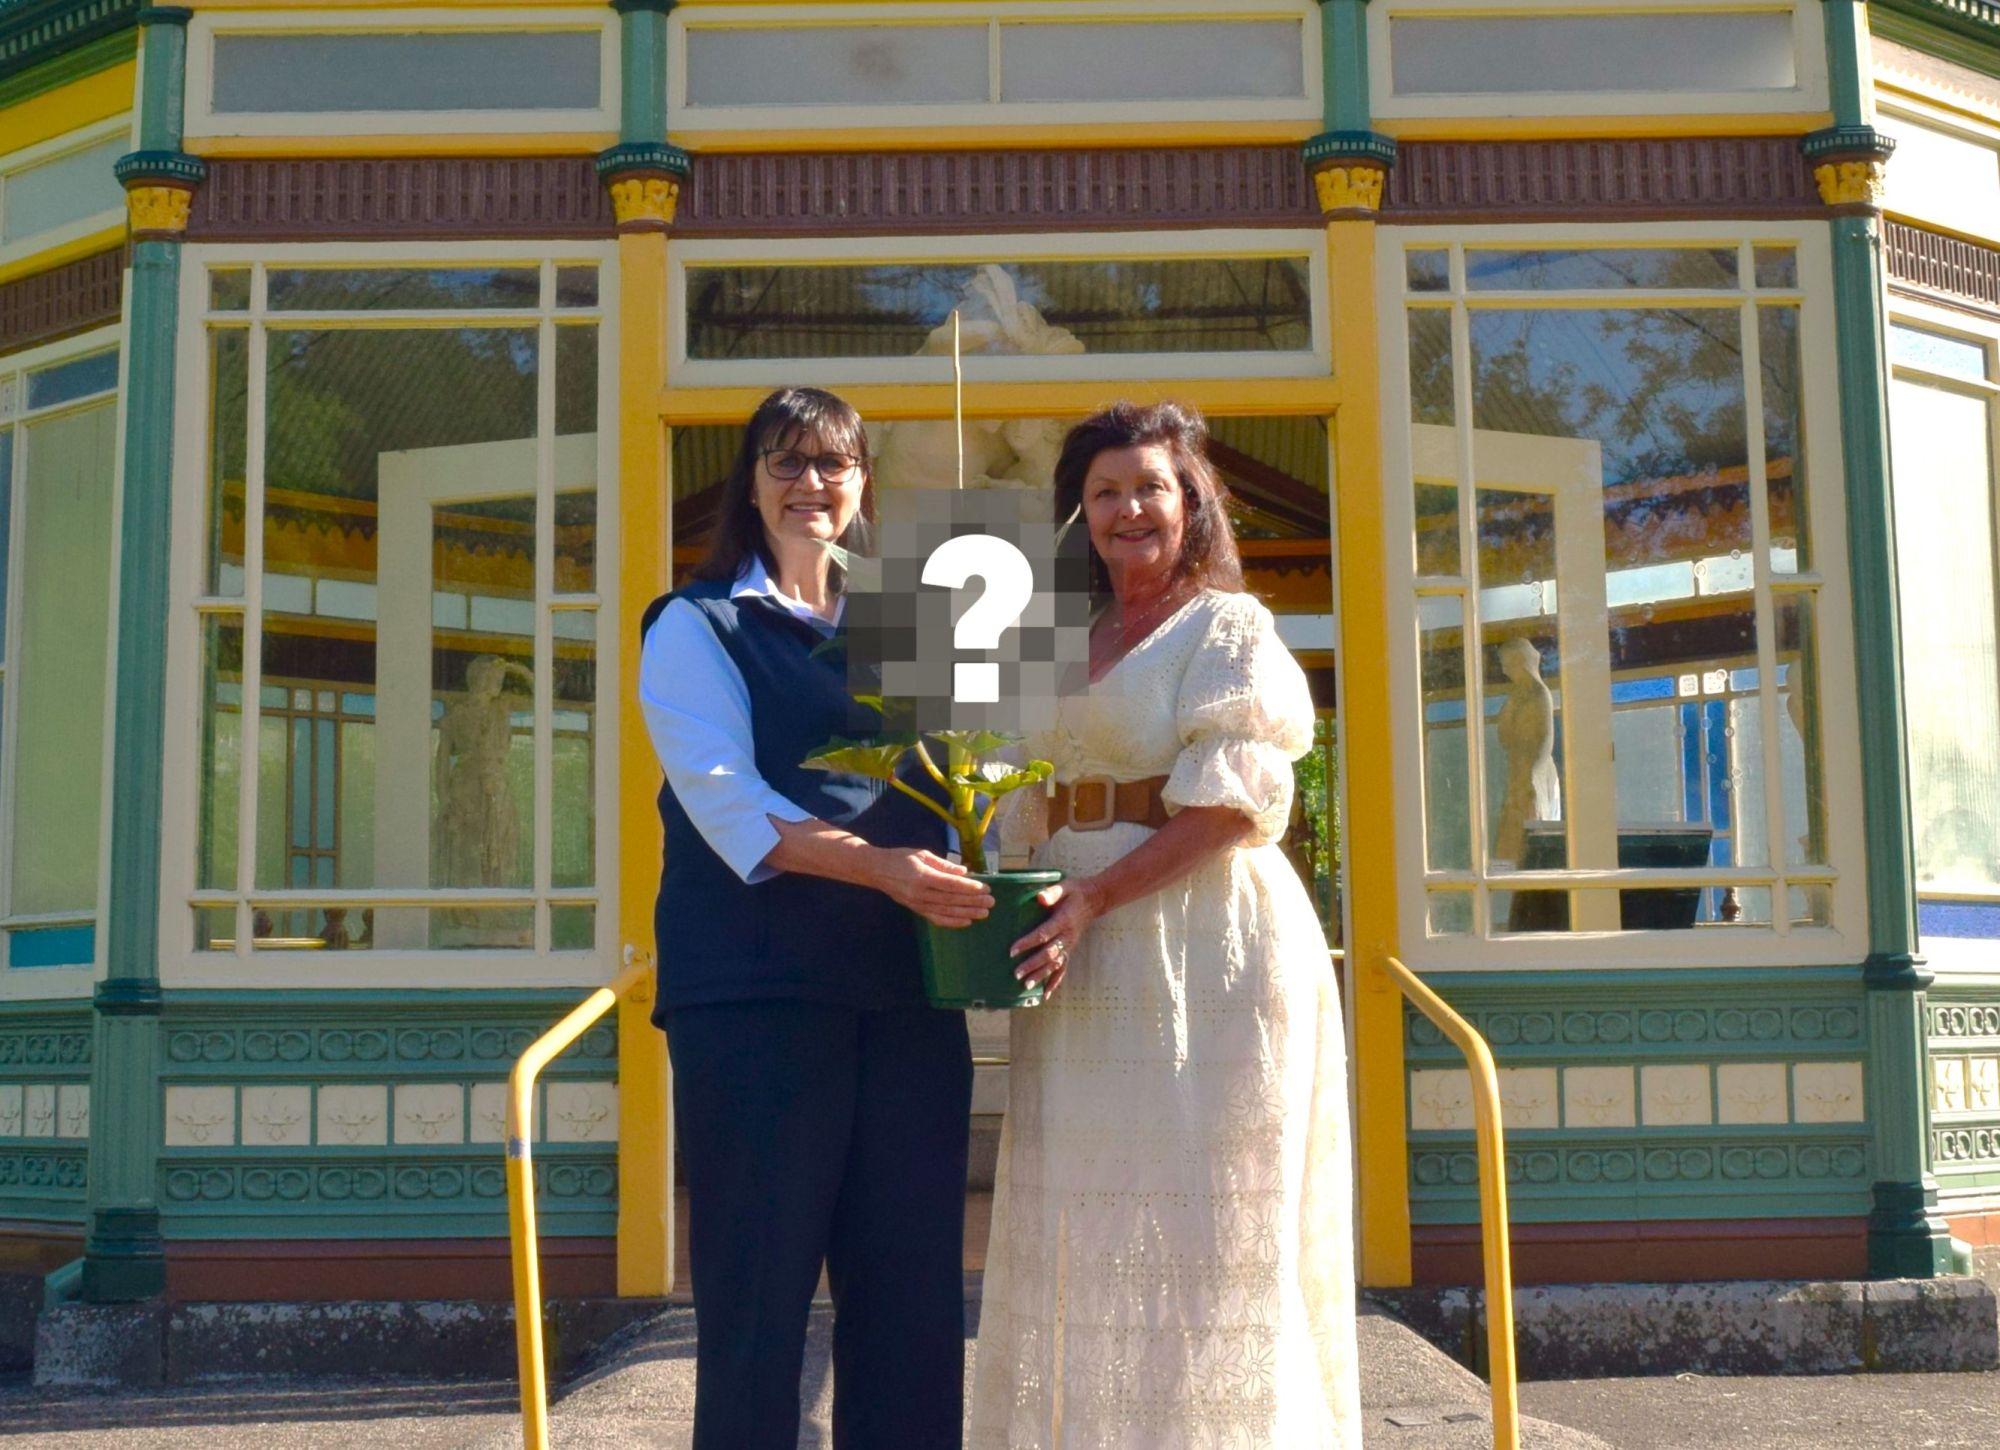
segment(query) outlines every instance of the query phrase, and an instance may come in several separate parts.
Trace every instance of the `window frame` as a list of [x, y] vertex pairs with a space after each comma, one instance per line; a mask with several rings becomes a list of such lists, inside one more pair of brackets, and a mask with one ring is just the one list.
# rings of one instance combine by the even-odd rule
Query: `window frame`
[[[1377, 248], [1382, 388], [1383, 516], [1397, 815], [1398, 917], [1403, 956], [1419, 969], [1507, 972], [1548, 968], [1667, 968], [1712, 966], [1719, 960], [1746, 966], [1852, 964], [1868, 953], [1858, 717], [1833, 316], [1830, 244], [1822, 223], [1780, 221], [1764, 223], [1601, 224], [1582, 232], [1570, 224], [1379, 228]], [[1517, 934], [1429, 935], [1427, 887], [1463, 879], [1505, 890], [1511, 881], [1480, 872], [1432, 872], [1427, 868], [1423, 721], [1420, 701], [1415, 516], [1407, 303], [1422, 296], [1456, 300], [1461, 293], [1409, 294], [1404, 286], [1406, 250], [1458, 245], [1533, 248], [1784, 245], [1797, 249], [1797, 287], [1757, 290], [1746, 277], [1732, 292], [1478, 292], [1467, 298], [1473, 308], [1537, 306], [1634, 307], [1730, 296], [1740, 308], [1754, 308], [1760, 295], [1795, 301], [1799, 315], [1803, 446], [1813, 465], [1805, 496], [1816, 567], [1785, 578], [1814, 595], [1825, 867], [1712, 867], [1686, 872], [1693, 882], [1771, 887], [1773, 924], [1707, 932], [1712, 949], [1692, 953], [1688, 930], [1650, 930]], [[1824, 877], [1831, 900], [1830, 926], [1792, 925], [1783, 892], [1787, 879]], [[1775, 620], [1768, 559], [1757, 561], [1760, 640]], [[1583, 889], [1593, 877], [1622, 874], [1585, 868], [1565, 890]], [[1477, 800], [1486, 786], [1482, 772], [1470, 784]]]
[[[4, 233], [6, 193], [15, 176], [119, 138], [132, 145], [133, 117], [129, 111], [124, 113], [82, 126], [5, 156], [0, 162], [0, 233]], [[0, 275], [36, 254], [79, 243], [98, 234], [122, 229], [127, 215], [122, 187], [115, 202], [95, 213], [0, 245]], [[0, 360], [0, 367], [10, 366], [15, 359]]]
[[[1792, 115], [1818, 116], [1830, 106], [1822, 10], [1818, 0], [1649, 0], [1634, 6], [1607, 6], [1600, 0], [1379, 0], [1367, 6], [1369, 85], [1376, 118], [1392, 123], [1469, 118], [1565, 118], [1702, 115], [1773, 117]], [[1395, 89], [1391, 50], [1393, 20], [1418, 16], [1463, 19], [1566, 16], [1614, 18], [1627, 12], [1641, 14], [1791, 12], [1795, 76], [1792, 88], [1755, 91], [1428, 93], [1401, 95]]]
[[[520, 7], [437, 8], [198, 10], [188, 24], [185, 131], [189, 150], [203, 151], [202, 141], [233, 139], [490, 135], [538, 136], [582, 134], [615, 138], [620, 124], [620, 24], [607, 6], [545, 3]], [[327, 34], [350, 35], [455, 32], [589, 31], [599, 34], [599, 104], [592, 109], [424, 111], [419, 110], [256, 113], [217, 112], [214, 107], [216, 37], [223, 35]]]
[[958, 235], [934, 237], [827, 237], [777, 240], [697, 239], [678, 241], [670, 248], [667, 287], [668, 373], [675, 387], [693, 390], [770, 386], [772, 377], [851, 390], [857, 386], [950, 383], [950, 360], [917, 354], [895, 357], [718, 360], [689, 358], [689, 271], [705, 265], [831, 266], [895, 262], [981, 263], [1252, 259], [1302, 256], [1306, 260], [1312, 346], [1293, 352], [1087, 353], [1076, 355], [967, 354], [962, 361], [966, 384], [1173, 380], [1207, 375], [1240, 379], [1326, 379], [1332, 372], [1332, 339], [1325, 229], [1238, 229], [1180, 232]]
[[[1891, 381], [1909, 381], [1967, 398], [1985, 400], [1989, 425], [1988, 489], [1992, 510], [1989, 556], [1994, 579], [1996, 613], [2000, 613], [2000, 320], [1918, 299], [1892, 288], [1886, 304], [1885, 330], [1902, 323], [1978, 346], [1987, 355], [1988, 379], [1983, 382], [1930, 370], [1889, 357], [1888, 369]], [[1995, 936], [1954, 936], [1923, 932], [1923, 948], [1935, 965], [1990, 969]], [[1984, 890], [1962, 888], [1926, 888], [1919, 879], [1914, 892], [1919, 903], [2000, 907], [2000, 884]]]
[[[111, 404], [115, 414], [112, 587], [115, 600], [119, 520], [116, 514], [122, 483], [126, 360], [122, 325], [106, 325], [78, 335], [0, 357], [0, 424], [0, 446], [10, 450], [6, 584], [5, 637], [0, 643], [0, 783], [0, 1001], [87, 998], [104, 962], [105, 875], [109, 852], [112, 769], [111, 694], [107, 691], [100, 782], [97, 869], [90, 911], [18, 918], [12, 915], [13, 790], [18, 744], [19, 691], [12, 686], [24, 623], [21, 600], [27, 468], [26, 428], [33, 423]], [[31, 372], [114, 350], [119, 352], [119, 374], [114, 387], [38, 409], [27, 407], [26, 377]], [[93, 962], [44, 967], [10, 967], [7, 937], [12, 927], [90, 924], [95, 934]], [[107, 640], [107, 681], [115, 679], [116, 651]], [[111, 622], [111, 638], [115, 639], [115, 614]]]
[[[553, 547], [537, 547], [534, 882], [523, 888], [485, 891], [502, 906], [533, 903], [536, 948], [373, 949], [341, 953], [341, 973], [314, 979], [318, 988], [366, 990], [424, 987], [589, 987], [603, 984], [617, 969], [619, 890], [619, 673], [624, 623], [619, 617], [618, 267], [615, 241], [540, 241], [468, 243], [189, 244], [181, 273], [177, 374], [201, 382], [202, 408], [182, 406], [174, 443], [174, 560], [170, 582], [163, 839], [159, 929], [161, 979], [170, 987], [230, 989], [296, 988], [301, 978], [295, 954], [255, 948], [246, 929], [254, 903], [448, 907], [481, 903], [480, 888], [361, 888], [291, 891], [256, 888], [255, 785], [239, 786], [239, 831], [236, 888], [199, 890], [195, 838], [200, 809], [204, 626], [210, 618], [236, 616], [244, 620], [246, 665], [261, 634], [262, 557], [246, 533], [244, 593], [217, 597], [204, 592], [211, 428], [209, 340], [216, 326], [246, 328], [253, 403], [263, 402], [264, 328], [331, 327], [374, 331], [407, 324], [448, 327], [537, 325], [546, 347], [558, 326], [588, 322], [597, 329], [597, 507], [594, 589], [585, 595], [555, 592]], [[544, 271], [542, 302], [530, 309], [269, 312], [263, 307], [263, 279], [272, 268], [519, 267], [531, 262]], [[552, 688], [556, 613], [594, 611], [597, 626], [592, 887], [558, 888], [549, 883], [555, 726]], [[586, 904], [595, 907], [595, 943], [587, 951], [548, 948], [551, 907]], [[554, 272], [569, 263], [597, 265], [600, 290], [595, 308], [555, 308]], [[202, 906], [237, 910], [234, 953], [194, 949], [194, 913]], [[250, 307], [233, 311], [210, 309], [208, 285], [212, 268], [253, 267]], [[247, 407], [246, 500], [262, 504], [262, 416]], [[538, 496], [553, 490], [556, 434], [537, 428]], [[538, 368], [538, 415], [554, 428], [553, 372]], [[538, 539], [555, 524], [548, 510], [537, 508]], [[255, 750], [255, 731], [244, 730], [245, 755]], [[244, 699], [256, 682], [245, 669]]]
[[[753, 3], [678, 5], [668, 15], [667, 107], [669, 135], [700, 146], [736, 133], [903, 132], [941, 128], [1122, 125], [1237, 122], [1283, 127], [1303, 139], [1317, 129], [1324, 105], [1320, 5], [1313, 0], [1241, 0], [1242, 13], [1223, 13], [1209, 0], [938, 0], [780, 5]], [[1009, 23], [1040, 21], [1071, 23], [1144, 20], [1244, 22], [1268, 19], [1302, 22], [1303, 93], [1284, 99], [1156, 100], [1089, 102], [1007, 102], [997, 99], [1002, 60], [996, 41]], [[983, 22], [989, 27], [988, 98], [982, 102], [871, 108], [852, 105], [691, 107], [688, 102], [688, 31], [800, 26], [966, 26]]]

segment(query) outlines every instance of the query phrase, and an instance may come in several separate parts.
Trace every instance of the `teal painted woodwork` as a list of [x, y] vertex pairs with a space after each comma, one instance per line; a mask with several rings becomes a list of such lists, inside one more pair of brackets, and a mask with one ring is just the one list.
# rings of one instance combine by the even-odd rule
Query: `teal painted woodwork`
[[666, 14], [671, 4], [620, 4], [621, 30], [621, 142], [666, 142], [667, 110], [665, 83], [667, 61]]
[[83, 1222], [89, 1113], [88, 1089], [92, 1058], [91, 1019], [87, 1002], [0, 1002], [0, 1219], [77, 1226]]
[[186, 27], [192, 13], [184, 8], [152, 6], [140, 13], [139, 22], [142, 29], [139, 129], [139, 149], [175, 151], [180, 148], [185, 99]]
[[1372, 127], [1367, 38], [1367, 0], [1320, 0], [1324, 97], [1322, 119], [1327, 132], [1366, 132]]

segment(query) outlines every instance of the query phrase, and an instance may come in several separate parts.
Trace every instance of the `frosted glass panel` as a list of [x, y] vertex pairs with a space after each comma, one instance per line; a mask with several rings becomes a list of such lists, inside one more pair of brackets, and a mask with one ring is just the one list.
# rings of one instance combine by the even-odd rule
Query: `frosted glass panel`
[[10, 243], [108, 211], [124, 209], [123, 190], [111, 172], [114, 162], [131, 148], [127, 138], [120, 136], [11, 174], [0, 186], [0, 243]]
[[1027, 24], [1006, 26], [1002, 33], [1002, 100], [1010, 102], [1291, 98], [1305, 95], [1302, 25], [1292, 20], [1211, 23], [1151, 21], [1119, 24]]
[[1889, 169], [1885, 202], [1888, 209], [1978, 236], [2000, 235], [2000, 151], [1969, 136], [1919, 123], [1906, 117], [1885, 114], [1878, 117], [1877, 126], [1896, 140], [1894, 163]]
[[988, 31], [985, 26], [906, 26], [801, 26], [743, 30], [690, 27], [687, 33], [688, 107], [976, 104], [989, 100]]
[[22, 915], [93, 911], [96, 897], [98, 824], [108, 625], [115, 409], [107, 403], [27, 427], [22, 518], [19, 650], [10, 682], [19, 693], [14, 797], [10, 804], [14, 835], [12, 911]]
[[600, 32], [592, 31], [491, 32], [414, 32], [383, 34], [217, 35], [215, 43], [212, 107], [217, 114], [284, 113], [419, 112], [596, 109], [600, 104]]
[[1706, 12], [1674, 15], [1614, 15], [1400, 18], [1391, 23], [1391, 67], [1396, 95], [1754, 91], [1785, 89], [1795, 85], [1792, 21], [1787, 13], [1720, 14]]
[[1920, 886], [1942, 889], [1980, 889], [2000, 885], [2000, 678], [1996, 663], [1991, 447], [1986, 401], [1899, 379], [1891, 387], [1893, 470], [1916, 858]]

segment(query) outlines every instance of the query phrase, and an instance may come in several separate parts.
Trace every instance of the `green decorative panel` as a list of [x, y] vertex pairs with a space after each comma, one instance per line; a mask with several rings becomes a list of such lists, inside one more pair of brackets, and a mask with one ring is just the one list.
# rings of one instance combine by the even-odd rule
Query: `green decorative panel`
[[82, 1223], [90, 1117], [91, 1019], [87, 1003], [0, 1003], [0, 1219]]
[[1942, 976], [1929, 993], [1925, 1016], [1929, 1097], [1929, 1146], [1931, 1167], [1941, 1190], [2000, 1188], [2000, 978], [1983, 978], [1969, 983]]
[[[1859, 970], [1798, 969], [1741, 971], [1433, 974], [1428, 979], [1492, 1044], [1501, 1079], [1511, 1210], [1518, 1222], [1569, 1222], [1865, 1215], [1874, 1170], [1866, 1110], [1867, 1022]], [[1427, 1020], [1406, 1010], [1412, 1210], [1416, 1223], [1472, 1223], [1478, 1214], [1470, 1081], [1461, 1056]]]
[[[168, 1237], [503, 1237], [507, 1231], [503, 1145], [507, 1074], [528, 1045], [577, 1003], [577, 992], [413, 993], [177, 993], [169, 996], [165, 1013], [160, 1198]], [[538, 1091], [535, 1151], [541, 1229], [549, 1235], [609, 1235], [615, 1231], [617, 1117], [615, 1024], [607, 1017], [546, 1071]]]

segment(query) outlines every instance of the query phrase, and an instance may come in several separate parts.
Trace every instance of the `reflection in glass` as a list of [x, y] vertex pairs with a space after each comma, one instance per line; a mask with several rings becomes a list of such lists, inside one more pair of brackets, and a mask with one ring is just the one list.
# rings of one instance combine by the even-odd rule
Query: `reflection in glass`
[[1989, 354], [1987, 344], [1902, 322], [1894, 322], [1889, 329], [1889, 347], [1892, 364], [1974, 381], [1986, 381], [1989, 376]]
[[1803, 451], [1802, 390], [1798, 309], [1789, 305], [1759, 308], [1759, 341], [1772, 571], [1784, 575], [1813, 569], [1809, 545], [1806, 462]]
[[1736, 287], [1738, 254], [1735, 248], [1574, 248], [1525, 251], [1468, 247], [1465, 252], [1466, 284], [1468, 291], [1606, 289], [1726, 289]]
[[528, 309], [540, 305], [540, 269], [534, 266], [503, 268], [267, 268], [267, 307], [272, 311], [326, 311], [416, 309]]
[[1787, 865], [1823, 864], [1826, 860], [1825, 795], [1822, 761], [1815, 619], [1818, 600], [1814, 595], [1785, 593], [1775, 599], [1775, 633], [1779, 658], [1781, 768], [1783, 772], [1784, 860]]
[[1427, 931], [1430, 936], [1468, 935], [1473, 929], [1474, 920], [1473, 899], [1470, 892], [1433, 891], [1427, 894]]
[[119, 352], [114, 349], [54, 364], [28, 373], [26, 379], [26, 406], [30, 409], [51, 408], [113, 390], [118, 386]]
[[251, 295], [251, 270], [246, 268], [215, 268], [210, 270], [210, 308], [216, 311], [247, 311], [250, 305]]
[[253, 901], [253, 945], [258, 952], [328, 951], [364, 951], [380, 949], [490, 950], [515, 949], [532, 944], [534, 908], [525, 905], [436, 908], [388, 908], [335, 904], [307, 911]]
[[551, 947], [555, 951], [578, 950], [591, 950], [595, 945], [595, 908], [589, 905], [572, 905], [560, 904], [550, 907]]
[[1788, 10], [1735, 12], [1706, 7], [1686, 14], [1397, 15], [1390, 22], [1390, 63], [1396, 95], [1507, 95], [1652, 92], [1683, 95], [1690, 91], [1762, 91], [1796, 85], [1792, 20]]
[[600, 300], [598, 267], [592, 264], [560, 266], [556, 269], [555, 292], [555, 305], [559, 308], [587, 308], [597, 306]]
[[596, 614], [589, 611], [558, 611], [553, 615], [555, 654], [555, 698], [552, 719], [552, 885], [557, 888], [590, 886], [594, 882], [595, 804]]
[[1894, 508], [1916, 859], [1919, 884], [1929, 889], [1983, 891], [2000, 885], [2000, 663], [1996, 663], [1990, 404], [1984, 399], [1900, 376], [1891, 385]]
[[203, 623], [203, 694], [207, 708], [203, 711], [199, 763], [200, 780], [196, 848], [197, 859], [196, 886], [202, 889], [235, 889], [238, 865], [238, 814], [242, 761], [242, 624], [240, 618], [209, 616]]
[[1406, 286], [1410, 292], [1440, 292], [1449, 290], [1449, 251], [1443, 248], [1429, 249], [1411, 248], [1406, 254]]
[[1789, 246], [1759, 246], [1753, 249], [1753, 263], [1755, 274], [1755, 285], [1760, 289], [1790, 289], [1798, 286], [1796, 249]]
[[1419, 682], [1423, 714], [1426, 865], [1433, 871], [1471, 870], [1471, 785], [1464, 664], [1464, 607], [1458, 596], [1425, 596], [1418, 601]]
[[248, 363], [248, 332], [234, 328], [213, 330], [210, 335], [211, 394], [209, 480], [206, 533], [206, 592], [213, 596], [241, 597], [244, 584], [243, 554], [247, 435]]
[[599, 328], [592, 326], [564, 326], [556, 330], [557, 454], [557, 493], [555, 511], [555, 593], [560, 594], [589, 594], [596, 588], [595, 566], [597, 507], [598, 348]]
[[236, 931], [236, 909], [232, 907], [195, 907], [193, 911], [193, 938], [195, 951], [230, 952], [234, 950]]
[[690, 266], [686, 275], [688, 357], [699, 360], [950, 356], [949, 313], [961, 308], [964, 353], [1025, 355], [1299, 351], [1311, 347], [1310, 284], [1305, 256], [1265, 258], [1138, 259], [1111, 261], [1024, 261], [1001, 264], [915, 263]]

